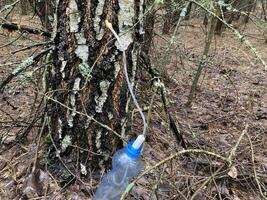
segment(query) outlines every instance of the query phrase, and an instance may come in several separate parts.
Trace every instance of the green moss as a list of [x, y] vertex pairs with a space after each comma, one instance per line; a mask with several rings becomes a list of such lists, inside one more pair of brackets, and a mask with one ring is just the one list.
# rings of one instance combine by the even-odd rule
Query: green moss
[[69, 17], [70, 23], [69, 21], [70, 32], [78, 32], [79, 24], [81, 19], [77, 4], [75, 0], [70, 0], [69, 2], [68, 9]]
[[32, 65], [34, 61], [33, 57], [30, 57], [24, 61], [16, 68], [12, 71], [12, 75], [14, 75], [14, 76], [21, 72], [31, 65]]
[[118, 17], [119, 22], [120, 38], [122, 42], [122, 46], [119, 45], [118, 41], [115, 42], [116, 47], [122, 51], [123, 50], [127, 50], [128, 46], [133, 42], [133, 38], [131, 30], [130, 32], [130, 27], [131, 29], [133, 25], [133, 21], [135, 13], [134, 7], [135, 5], [134, 0], [126, 0], [124, 1], [119, 1], [119, 5], [120, 9]]

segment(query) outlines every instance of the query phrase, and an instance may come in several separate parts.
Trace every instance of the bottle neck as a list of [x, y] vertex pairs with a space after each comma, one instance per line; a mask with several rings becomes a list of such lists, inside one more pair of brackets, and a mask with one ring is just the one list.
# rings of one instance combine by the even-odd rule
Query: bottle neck
[[129, 158], [130, 157], [132, 159], [138, 159], [141, 155], [142, 150], [142, 146], [141, 146], [137, 149], [134, 148], [133, 145], [134, 142], [132, 141], [130, 142], [129, 142], [127, 146], [125, 148], [125, 152]]

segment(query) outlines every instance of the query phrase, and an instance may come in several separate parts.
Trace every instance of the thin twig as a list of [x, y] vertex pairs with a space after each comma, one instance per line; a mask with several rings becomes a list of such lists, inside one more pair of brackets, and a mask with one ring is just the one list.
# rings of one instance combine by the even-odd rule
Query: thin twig
[[32, 169], [32, 173], [35, 173], [36, 171], [37, 162], [38, 158], [38, 153], [41, 140], [41, 138], [44, 128], [46, 124], [46, 118], [44, 118], [43, 124], [39, 133], [39, 137], [38, 138], [36, 150], [35, 155], [34, 161]]
[[190, 200], [194, 200], [196, 196], [209, 182], [221, 171], [224, 166], [221, 166], [220, 168], [215, 171], [215, 173], [213, 173], [209, 178], [208, 176], [207, 180], [205, 180], [201, 186], [194, 192], [190, 199]]
[[95, 122], [99, 125], [106, 129], [114, 134], [122, 140], [124, 141], [122, 142], [126, 142], [128, 141], [119, 134], [111, 128], [108, 126], [102, 123], [90, 116], [86, 114], [75, 110], [60, 102], [55, 99], [54, 99], [51, 97], [50, 97], [46, 94], [40, 92], [40, 94], [44, 95], [45, 98], [54, 102], [57, 103], [63, 107], [68, 109], [72, 111], [77, 114], [82, 115], [80, 116], [85, 116], [89, 119]]
[[42, 42], [35, 44], [30, 45], [25, 47], [11, 52], [11, 54], [13, 54], [26, 50], [36, 47], [44, 45], [50, 44], [53, 42], [51, 41], [45, 41], [47, 42]]
[[[123, 48], [123, 66], [126, 82], [131, 96], [135, 106], [140, 114], [141, 117], [143, 122], [143, 131], [142, 133], [145, 137], [146, 133], [147, 125], [146, 119], [139, 104], [133, 91], [133, 86], [131, 82], [130, 81], [127, 69], [127, 60], [125, 51]], [[122, 43], [118, 35], [114, 29], [113, 28], [112, 24], [106, 20], [105, 22], [107, 29], [108, 27], [113, 34], [117, 40], [121, 47], [122, 49], [123, 47]]]
[[4, 79], [3, 80], [0, 84], [0, 93], [3, 93], [5, 86], [15, 77], [23, 71], [24, 71], [34, 64], [36, 62], [37, 62], [42, 55], [45, 54], [53, 48], [48, 48], [44, 50], [25, 60], [16, 68], [15, 69], [11, 74]]
[[[183, 150], [176, 153], [162, 160], [155, 165], [148, 168], [138, 176], [135, 180], [130, 183], [131, 186], [134, 186], [137, 181], [146, 174], [152, 170], [173, 159], [179, 156], [186, 154], [194, 153], [195, 154], [201, 154], [201, 153], [216, 157], [226, 162], [227, 163], [229, 163], [229, 159], [213, 152], [208, 151], [201, 149], [186, 149], [188, 150]], [[125, 198], [128, 194], [130, 190], [125, 190], [120, 199], [120, 200], [124, 200]]]
[[250, 145], [251, 153], [251, 157], [252, 161], [253, 169], [255, 180], [259, 190], [260, 194], [264, 200], [267, 200], [266, 194], [265, 196], [264, 194], [261, 187], [259, 179], [257, 174], [255, 165], [254, 152], [253, 145], [249, 134], [248, 133], [247, 131], [246, 134], [246, 135], [249, 141]]
[[4, 47], [8, 46], [12, 44], [18, 40], [22, 37], [23, 33], [21, 33], [18, 37], [11, 41], [7, 43], [0, 46], [0, 49]]
[[[48, 122], [48, 128], [49, 136], [53, 145], [53, 147], [54, 147], [58, 158], [67, 171], [74, 177], [78, 180], [84, 185], [86, 185], [85, 182], [84, 182], [69, 169], [62, 159], [58, 152], [59, 152], [59, 151], [52, 137], [51, 133], [51, 129], [49, 125], [49, 120], [47, 119]], [[47, 118], [47, 115], [46, 117]]]
[[8, 9], [13, 7], [19, 2], [21, 1], [19, 0], [16, 1], [9, 5], [3, 6], [5, 7], [1, 9], [0, 12], [1, 13]]
[[191, 2], [192, 2], [200, 7], [215, 17], [228, 27], [229, 29], [233, 31], [236, 36], [240, 39], [241, 43], [243, 42], [247, 48], [249, 48], [255, 55], [260, 61], [264, 67], [265, 71], [267, 71], [267, 64], [263, 59], [261, 55], [259, 53], [247, 39], [236, 29], [230, 24], [229, 24], [224, 20], [222, 19], [213, 12], [201, 4], [195, 1], [196, 0], [191, 0]]
[[247, 132], [248, 127], [248, 123], [246, 123], [245, 127], [237, 141], [235, 145], [232, 149], [229, 154], [228, 159], [232, 165], [232, 159], [235, 154], [238, 147], [242, 139]]

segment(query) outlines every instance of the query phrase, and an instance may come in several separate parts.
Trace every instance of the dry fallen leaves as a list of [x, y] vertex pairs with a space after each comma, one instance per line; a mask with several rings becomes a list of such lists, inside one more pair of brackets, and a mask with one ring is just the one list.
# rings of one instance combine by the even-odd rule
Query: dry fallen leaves
[[238, 173], [236, 167], [234, 166], [232, 166], [228, 173], [229, 176], [233, 178], [237, 178]]

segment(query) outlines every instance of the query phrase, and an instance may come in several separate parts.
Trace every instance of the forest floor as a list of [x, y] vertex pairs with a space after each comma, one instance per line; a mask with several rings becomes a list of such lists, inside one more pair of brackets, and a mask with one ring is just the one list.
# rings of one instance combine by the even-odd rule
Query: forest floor
[[[201, 199], [261, 200], [267, 193], [267, 77], [263, 66], [251, 51], [244, 46], [231, 31], [225, 30], [221, 36], [216, 35], [213, 41], [196, 96], [191, 108], [185, 106], [188, 96], [192, 80], [205, 45], [205, 28], [200, 20], [195, 19], [183, 22], [175, 39], [175, 43], [170, 47], [170, 39], [172, 35], [162, 35], [158, 33], [162, 29], [158, 26], [151, 50], [152, 63], [163, 75], [170, 113], [174, 117], [187, 144], [189, 149], [202, 149], [227, 158], [230, 156], [232, 165], [226, 165], [224, 160], [202, 152], [198, 153], [190, 152], [186, 154], [177, 156], [150, 171], [139, 180], [127, 199], [149, 200], [174, 199]], [[0, 199], [19, 199], [23, 193], [35, 199], [65, 199], [88, 199], [92, 192], [86, 193], [84, 187], [92, 186], [91, 180], [85, 180], [87, 186], [83, 186], [77, 182], [66, 190], [59, 187], [50, 173], [43, 168], [39, 171], [37, 183], [31, 172], [36, 155], [45, 156], [44, 143], [38, 143], [38, 131], [41, 127], [40, 120], [32, 126], [33, 122], [41, 114], [35, 112], [41, 102], [40, 96], [35, 91], [36, 86], [40, 86], [42, 80], [37, 74], [26, 80], [24, 75], [16, 77], [6, 88], [0, 100]], [[147, 74], [144, 83], [138, 85], [137, 96], [143, 107], [148, 107], [153, 99], [147, 141], [144, 148], [144, 158], [147, 167], [153, 166], [172, 155], [182, 150], [169, 126], [168, 118], [164, 110], [160, 96], [151, 89], [150, 78]], [[24, 60], [36, 51], [36, 48], [16, 53], [14, 51], [28, 45], [40, 42], [40, 37], [29, 35], [24, 35], [18, 40], [13, 42], [20, 34], [0, 31], [0, 80], [2, 80]], [[246, 37], [254, 46], [265, 61], [267, 61], [267, 47], [262, 34], [254, 25], [249, 23], [244, 28]], [[141, 122], [137, 120], [132, 126], [136, 133], [140, 130]], [[34, 192], [43, 195], [38, 197]], [[13, 43], [3, 47], [8, 42]]]

